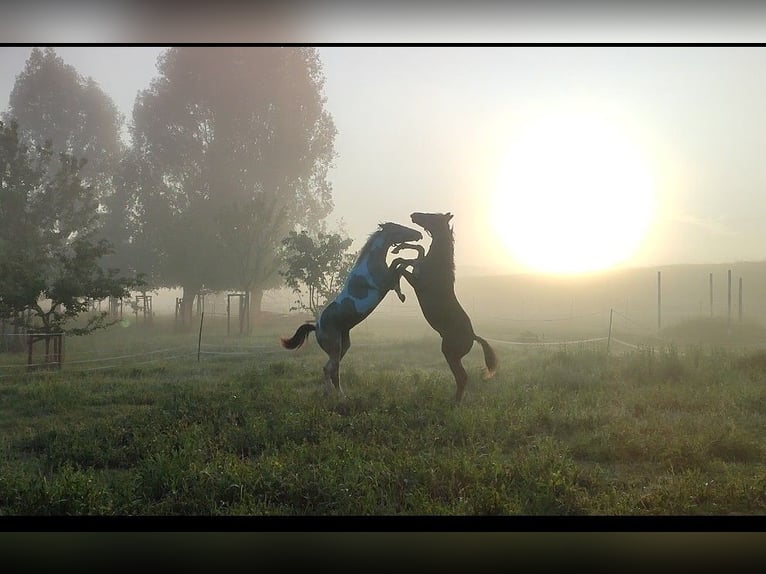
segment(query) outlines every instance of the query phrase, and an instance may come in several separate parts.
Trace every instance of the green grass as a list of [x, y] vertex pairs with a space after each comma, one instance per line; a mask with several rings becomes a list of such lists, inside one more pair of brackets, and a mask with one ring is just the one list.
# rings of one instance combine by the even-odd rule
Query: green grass
[[[179, 345], [190, 349], [185, 357], [83, 372], [68, 363], [60, 373], [25, 373], [0, 379], [0, 514], [9, 515], [585, 515], [762, 514], [766, 509], [766, 353], [702, 348], [646, 348], [608, 357], [602, 348], [534, 349], [495, 345], [502, 365], [489, 382], [479, 378], [482, 358], [478, 344], [464, 361], [471, 377], [463, 403], [454, 404], [455, 385], [439, 350], [439, 337], [366, 331], [352, 332], [352, 346], [340, 369], [347, 398], [324, 395], [320, 372], [325, 359], [312, 337], [305, 348], [292, 353], [277, 348], [276, 335], [290, 333], [298, 325], [291, 320], [260, 329], [249, 338], [228, 337], [212, 322], [204, 339], [250, 355], [195, 355], [197, 333], [174, 333], [169, 326], [118, 328], [67, 342], [67, 353], [126, 354]], [[5, 365], [25, 358], [5, 355]]]

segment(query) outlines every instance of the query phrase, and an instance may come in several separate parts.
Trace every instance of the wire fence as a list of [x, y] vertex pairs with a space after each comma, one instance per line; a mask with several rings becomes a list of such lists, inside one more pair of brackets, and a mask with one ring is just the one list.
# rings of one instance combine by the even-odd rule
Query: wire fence
[[[43, 375], [57, 372], [80, 373], [152, 364], [162, 361], [173, 361], [184, 358], [199, 361], [215, 358], [269, 358], [286, 352], [276, 344], [256, 344], [240, 337], [227, 337], [224, 342], [203, 341], [201, 330], [199, 341], [156, 349], [115, 353], [115, 349], [80, 349], [66, 353], [66, 359], [60, 364], [54, 361], [34, 362], [5, 362], [0, 364], [0, 380], [23, 375]], [[578, 337], [540, 337], [528, 330], [514, 337], [484, 336], [487, 341], [509, 349], [525, 349], [566, 348], [574, 346], [603, 347], [616, 353], [615, 344], [627, 352], [647, 347], [678, 344], [675, 340], [661, 335], [656, 328], [612, 308], [592, 312], [544, 317], [519, 317], [503, 316], [481, 317], [474, 325], [480, 324], [484, 329], [489, 325], [501, 326], [492, 330], [493, 334], [499, 332], [510, 333], [501, 325], [514, 324], [552, 324], [588, 320], [592, 322], [588, 330], [600, 332]], [[402, 308], [391, 306], [383, 312], [388, 319], [414, 319], [421, 313], [418, 307]], [[747, 349], [766, 349], [766, 337], [762, 340], [717, 345]], [[386, 339], [375, 343], [355, 342], [354, 347], [390, 347], [401, 343], [395, 339]], [[0, 333], [0, 338], [28, 337], [18, 333]], [[212, 316], [225, 318], [226, 314], [205, 312], [200, 319]], [[406, 334], [411, 337], [416, 336], [418, 332], [412, 328]], [[434, 333], [425, 324], [422, 331]], [[24, 354], [12, 352], [11, 357]]]
[[[231, 346], [211, 344], [202, 344], [201, 346], [189, 345], [171, 347], [134, 353], [105, 356], [90, 359], [64, 360], [61, 366], [66, 373], [75, 374], [119, 368], [145, 365], [165, 361], [187, 358], [196, 360], [202, 356], [209, 357], [247, 357], [256, 358], [285, 352], [284, 350], [264, 345], [239, 346], [241, 350]], [[58, 369], [49, 370], [58, 366], [58, 362], [37, 362], [33, 363], [19, 362], [0, 365], [0, 380], [21, 375], [42, 375], [62, 372]]]

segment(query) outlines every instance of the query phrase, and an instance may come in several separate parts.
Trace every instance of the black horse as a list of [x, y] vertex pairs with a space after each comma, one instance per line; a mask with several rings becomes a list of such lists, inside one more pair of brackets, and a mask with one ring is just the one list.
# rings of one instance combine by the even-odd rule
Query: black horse
[[[461, 360], [471, 349], [475, 340], [482, 346], [486, 368], [484, 379], [492, 377], [497, 367], [497, 356], [487, 341], [474, 333], [470, 319], [458, 301], [454, 289], [454, 237], [453, 230], [449, 223], [453, 216], [451, 213], [411, 213], [411, 220], [426, 230], [433, 239], [427, 255], [423, 246], [404, 243], [395, 247], [392, 254], [406, 248], [418, 250], [418, 257], [413, 260], [398, 258], [390, 264], [401, 269], [401, 274], [414, 289], [425, 319], [442, 337], [441, 349], [456, 381], [456, 402], [461, 401], [468, 377]], [[412, 272], [405, 270], [411, 266]]]
[[[396, 266], [387, 264], [388, 251], [394, 245], [422, 239], [422, 232], [394, 223], [388, 222], [380, 224], [378, 230], [373, 233], [362, 248], [340, 294], [325, 307], [316, 323], [309, 322], [299, 327], [291, 338], [280, 338], [281, 345], [287, 349], [297, 349], [304, 343], [310, 332], [315, 331], [318, 342], [329, 358], [324, 368], [325, 384], [328, 392], [332, 391], [333, 385], [340, 394], [344, 395], [339, 379], [339, 365], [350, 346], [350, 330], [368, 316], [378, 305], [390, 290], [394, 290], [402, 302], [405, 298], [399, 287], [402, 270]], [[397, 261], [407, 261], [398, 257]]]

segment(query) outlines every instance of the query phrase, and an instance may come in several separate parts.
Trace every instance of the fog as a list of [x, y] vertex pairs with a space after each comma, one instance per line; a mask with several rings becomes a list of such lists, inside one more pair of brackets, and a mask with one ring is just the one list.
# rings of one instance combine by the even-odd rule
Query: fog
[[[322, 97], [336, 129], [334, 156], [326, 175], [333, 207], [323, 219], [330, 230], [348, 234], [357, 250], [380, 221], [408, 222], [412, 211], [453, 212], [458, 296], [478, 321], [551, 322], [587, 314], [602, 326], [613, 309], [651, 330], [658, 326], [657, 271], [663, 272], [660, 312], [664, 326], [692, 317], [739, 318], [739, 279], [743, 281], [743, 313], [745, 320], [762, 320], [760, 265], [766, 260], [766, 211], [760, 191], [766, 182], [766, 166], [759, 157], [766, 131], [763, 97], [766, 92], [766, 52], [753, 46], [383, 46], [319, 45], [316, 50], [324, 78]], [[463, 40], [573, 41], [746, 40], [759, 33], [762, 20], [751, 6], [737, 18], [706, 5], [692, 18], [671, 4], [658, 20], [651, 11], [591, 12], [541, 14], [525, 5], [506, 26], [497, 19], [449, 11], [421, 27], [426, 12], [354, 12], [332, 2], [325, 10], [246, 12], [210, 19], [206, 38], [220, 38], [225, 30], [245, 41], [358, 41], [362, 38], [399, 40], [420, 35], [424, 41]], [[127, 37], [154, 43], [141, 46], [53, 46], [64, 62], [99, 85], [125, 119], [120, 135], [128, 146], [136, 96], [158, 78], [158, 59], [171, 44], [200, 28], [202, 11], [159, 31], [169, 14], [157, 14], [153, 26], [142, 27], [148, 14], [124, 5], [110, 13], [93, 10], [88, 18], [65, 20], [52, 10], [13, 11], [5, 22], [25, 23], [40, 36], [64, 43], [74, 35], [94, 42]], [[0, 47], [0, 111], [8, 109], [8, 96], [31, 51], [31, 46]], [[268, 287], [262, 310], [285, 315], [295, 298], [288, 290]], [[382, 318], [417, 315], [413, 293], [405, 304], [388, 297], [377, 314]], [[155, 289], [155, 311], [172, 314], [182, 289]], [[732, 270], [732, 303], [728, 301], [726, 270]], [[714, 273], [714, 302], [710, 311], [709, 274]], [[398, 22], [396, 31], [384, 22]]]
[[[759, 192], [766, 178], [766, 170], [758, 155], [766, 132], [761, 102], [766, 86], [763, 49], [752, 47], [560, 47], [429, 47], [319, 47], [325, 78], [326, 105], [338, 129], [334, 166], [329, 172], [335, 207], [328, 220], [331, 226], [343, 225], [358, 247], [379, 221], [407, 222], [411, 211], [450, 211], [455, 214], [456, 262], [461, 273], [530, 272], [530, 254], [514, 253], [508, 235], [526, 221], [535, 237], [525, 244], [548, 239], [555, 249], [565, 249], [577, 231], [558, 237], [551, 222], [557, 209], [571, 209], [551, 195], [548, 213], [523, 209], [518, 197], [533, 195], [523, 186], [497, 191], [497, 176], [510, 161], [508, 151], [529, 117], [561, 114], [562, 109], [609, 111], [605, 116], [641, 155], [641, 160], [652, 177], [652, 210], [637, 239], [609, 265], [622, 268], [683, 263], [717, 263], [764, 260], [765, 227], [759, 223], [765, 215]], [[134, 98], [156, 74], [156, 59], [163, 47], [61, 47], [57, 51], [67, 63], [95, 79], [130, 123]], [[613, 243], [631, 211], [630, 179], [606, 178], [606, 201], [597, 220], [567, 220], [573, 230], [600, 227], [600, 245]], [[31, 48], [3, 47], [0, 53], [0, 93], [8, 94]], [[562, 157], [544, 157], [544, 170], [562, 171]], [[578, 187], [564, 178], [557, 193], [576, 196]], [[582, 141], [592, 155], [602, 153], [604, 142]], [[595, 239], [580, 249], [599, 250]], [[496, 220], [507, 216], [506, 231]]]

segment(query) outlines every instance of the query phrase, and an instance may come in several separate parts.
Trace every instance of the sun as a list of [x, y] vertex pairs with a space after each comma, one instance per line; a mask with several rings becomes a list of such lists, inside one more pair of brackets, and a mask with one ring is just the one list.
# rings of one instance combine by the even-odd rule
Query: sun
[[572, 274], [606, 269], [626, 260], [638, 249], [654, 216], [655, 182], [652, 170], [641, 147], [618, 120], [596, 110], [569, 109], [539, 115], [514, 129], [498, 174], [491, 203], [493, 226], [496, 234], [516, 262], [533, 271], [558, 274]]

